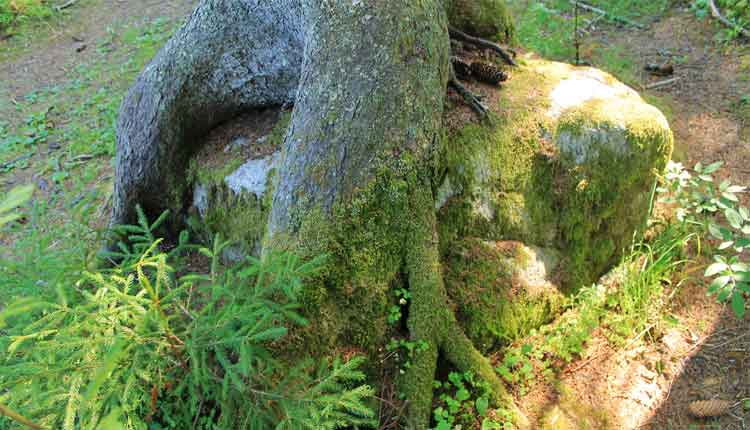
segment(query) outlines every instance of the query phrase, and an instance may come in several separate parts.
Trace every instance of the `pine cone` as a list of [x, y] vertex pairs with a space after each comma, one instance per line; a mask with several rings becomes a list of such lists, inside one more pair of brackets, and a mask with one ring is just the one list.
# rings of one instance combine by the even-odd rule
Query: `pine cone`
[[494, 85], [497, 85], [502, 82], [507, 80], [508, 78], [507, 74], [497, 65], [491, 63], [480, 61], [471, 63], [471, 70], [473, 75], [478, 81]]
[[466, 80], [470, 78], [472, 73], [471, 66], [464, 61], [457, 57], [451, 57], [451, 63], [454, 69], [457, 78], [461, 80]]
[[688, 407], [689, 412], [695, 417], [700, 418], [708, 418], [721, 416], [728, 412], [732, 405], [731, 402], [724, 400], [706, 400], [704, 401], [695, 401], [689, 404]]

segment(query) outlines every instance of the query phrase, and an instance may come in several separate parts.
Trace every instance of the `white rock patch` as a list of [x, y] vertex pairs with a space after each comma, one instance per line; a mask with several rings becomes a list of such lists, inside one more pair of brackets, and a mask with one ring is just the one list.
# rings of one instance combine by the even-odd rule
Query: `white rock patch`
[[619, 82], [615, 82], [600, 70], [589, 68], [572, 70], [570, 77], [559, 82], [550, 95], [551, 106], [547, 114], [554, 118], [558, 118], [567, 109], [578, 107], [593, 99], [606, 99], [632, 96], [639, 97], [634, 90]]
[[262, 158], [250, 160], [241, 166], [234, 172], [224, 179], [228, 187], [237, 194], [244, 192], [254, 193], [258, 198], [262, 198], [267, 188], [268, 182], [268, 176], [271, 170], [275, 168], [279, 161], [279, 151], [269, 156]]

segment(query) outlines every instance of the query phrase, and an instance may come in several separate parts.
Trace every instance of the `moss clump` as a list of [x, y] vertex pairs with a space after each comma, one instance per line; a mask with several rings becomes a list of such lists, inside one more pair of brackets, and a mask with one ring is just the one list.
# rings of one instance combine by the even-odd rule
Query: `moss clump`
[[528, 334], [531, 330], [549, 322], [562, 310], [565, 300], [561, 293], [553, 287], [529, 289], [517, 275], [530, 263], [528, 255], [520, 244], [487, 242], [474, 238], [467, 238], [454, 245], [444, 264], [446, 271], [445, 275], [448, 294], [456, 307], [456, 315], [466, 333], [480, 350], [490, 351]]
[[540, 420], [539, 426], [540, 430], [585, 430], [590, 429], [609, 430], [614, 428], [608, 412], [604, 410], [598, 410], [581, 402], [580, 399], [572, 389], [559, 382], [557, 387], [558, 397], [556, 404], [549, 406]]
[[556, 238], [556, 216], [553, 193], [556, 164], [550, 151], [550, 144], [544, 132], [553, 127], [545, 113], [549, 103], [538, 95], [551, 88], [555, 81], [555, 74], [538, 72], [532, 67], [524, 67], [516, 71], [507, 88], [501, 92], [500, 111], [493, 115], [491, 122], [479, 124], [471, 123], [458, 130], [449, 131], [444, 150], [442, 165], [452, 189], [452, 197], [440, 208], [439, 219], [443, 256], [454, 239], [465, 237], [479, 237], [490, 240], [517, 240], [525, 243], [549, 246]]
[[[226, 185], [225, 178], [235, 171], [247, 161], [247, 155], [242, 150], [234, 149], [226, 151], [223, 145], [207, 147], [191, 159], [188, 171], [189, 183], [198, 185], [205, 190], [207, 209], [200, 220], [196, 207], [192, 210], [188, 222], [192, 229], [206, 240], [210, 240], [218, 233], [223, 239], [232, 241], [231, 253], [238, 257], [257, 254], [266, 228], [273, 193], [270, 186], [261, 197], [252, 193], [242, 192], [238, 194]], [[291, 112], [281, 113], [262, 144], [255, 143], [260, 154], [270, 154], [280, 148], [291, 119]], [[273, 169], [269, 173], [268, 184], [272, 183]]]
[[504, 0], [449, 0], [447, 10], [450, 24], [460, 30], [479, 37], [499, 40], [506, 43], [512, 42], [515, 37], [515, 26], [511, 15]]

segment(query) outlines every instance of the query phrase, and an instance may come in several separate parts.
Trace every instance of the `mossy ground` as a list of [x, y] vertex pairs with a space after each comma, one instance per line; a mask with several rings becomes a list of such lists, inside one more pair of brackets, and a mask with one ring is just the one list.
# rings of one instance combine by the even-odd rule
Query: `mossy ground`
[[475, 238], [467, 238], [453, 245], [448, 256], [444, 259], [445, 279], [448, 294], [454, 304], [457, 317], [469, 337], [481, 351], [494, 351], [519, 339], [535, 329], [552, 320], [562, 309], [566, 300], [561, 292], [552, 287], [540, 291], [527, 288], [522, 279], [518, 279], [516, 271], [527, 264], [524, 260], [528, 257], [520, 245], [504, 247], [500, 243], [483, 241]]

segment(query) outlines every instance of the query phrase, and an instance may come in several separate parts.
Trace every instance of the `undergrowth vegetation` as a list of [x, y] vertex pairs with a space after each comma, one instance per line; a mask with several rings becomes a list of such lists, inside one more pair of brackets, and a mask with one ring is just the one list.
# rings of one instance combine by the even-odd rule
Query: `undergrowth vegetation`
[[45, 0], [0, 0], [0, 35], [7, 31], [16, 24], [31, 20], [35, 20], [47, 18], [53, 15], [55, 11], [49, 1]]
[[[25, 297], [16, 301], [0, 312], [0, 349], [4, 358], [0, 370], [0, 412], [7, 417], [39, 428], [84, 429], [227, 428], [328, 429], [372, 427], [374, 414], [367, 404], [373, 393], [359, 369], [363, 359], [355, 356], [345, 361], [335, 356], [317, 363], [305, 360], [285, 364], [271, 353], [272, 344], [282, 339], [290, 326], [307, 324], [298, 311], [297, 295], [305, 278], [313, 274], [320, 265], [320, 259], [304, 262], [290, 254], [278, 254], [237, 267], [223, 267], [218, 260], [226, 243], [217, 238], [210, 249], [189, 244], [186, 233], [168, 253], [154, 234], [164, 216], [150, 224], [141, 213], [139, 225], [123, 227], [132, 245], [120, 244], [115, 269], [83, 270], [76, 281], [56, 284], [54, 298]], [[192, 252], [202, 254], [209, 262], [207, 273], [191, 271], [184, 258]], [[0, 421], [0, 428], [13, 428], [9, 421]]]
[[[664, 14], [672, 3], [668, 0], [660, 0], [649, 2], [634, 0], [616, 0], [612, 1], [599, 0], [586, 2], [605, 12], [605, 15], [580, 8], [578, 21], [579, 41], [582, 45], [580, 52], [581, 61], [590, 63], [611, 73], [624, 82], [632, 85], [637, 82], [637, 74], [640, 67], [627, 46], [614, 44], [606, 46], [589, 46], [585, 43], [587, 32], [598, 23], [608, 22], [622, 24], [623, 18], [630, 25], [642, 25]], [[517, 18], [517, 31], [519, 42], [525, 47], [548, 59], [570, 62], [574, 62], [576, 58], [576, 23], [574, 2], [566, 0], [510, 2]]]
[[625, 347], [645, 337], [655, 339], [669, 321], [667, 317], [670, 298], [677, 292], [683, 279], [682, 272], [689, 262], [685, 254], [686, 248], [697, 236], [678, 225], [666, 225], [661, 232], [651, 240], [637, 242], [618, 266], [598, 283], [581, 289], [568, 305], [568, 310], [554, 322], [532, 332], [527, 336], [496, 356], [496, 369], [502, 378], [513, 387], [517, 394], [522, 395], [541, 378], [552, 378], [557, 371], [581, 356], [596, 331], [600, 331], [616, 346]]
[[[718, 34], [719, 40], [731, 40], [741, 36], [741, 28], [750, 31], [750, 2], [747, 0], [715, 0], [715, 4], [720, 9], [720, 13], [732, 23], [733, 27], [723, 28]], [[697, 16], [703, 18], [711, 15], [709, 4], [707, 0], [694, 0], [691, 5]]]

